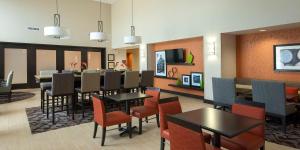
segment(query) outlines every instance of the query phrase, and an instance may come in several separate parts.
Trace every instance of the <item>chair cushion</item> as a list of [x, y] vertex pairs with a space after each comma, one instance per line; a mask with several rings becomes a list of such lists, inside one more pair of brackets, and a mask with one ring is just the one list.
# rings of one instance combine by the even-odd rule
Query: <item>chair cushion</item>
[[41, 90], [47, 90], [52, 88], [52, 83], [50, 82], [43, 82], [45, 83], [40, 83], [40, 86]]
[[[170, 140], [170, 134], [169, 129], [165, 129], [167, 130], [163, 130], [161, 136], [164, 138], [168, 140]], [[211, 136], [211, 135], [205, 132], [203, 132], [204, 141], [207, 143], [210, 143], [212, 137]]]
[[139, 118], [143, 118], [149, 116], [151, 116], [155, 114], [158, 114], [158, 110], [154, 108], [150, 107], [143, 106], [139, 106], [137, 107], [133, 107], [132, 110], [132, 116]]
[[121, 111], [113, 111], [115, 112], [110, 112], [106, 114], [106, 124], [103, 126], [107, 126], [116, 125], [118, 124], [131, 122], [131, 116]]
[[251, 150], [258, 149], [263, 146], [265, 141], [264, 140], [262, 137], [258, 136], [255, 135], [248, 132], [246, 132], [232, 138], [221, 137], [221, 146], [228, 149], [233, 150]]

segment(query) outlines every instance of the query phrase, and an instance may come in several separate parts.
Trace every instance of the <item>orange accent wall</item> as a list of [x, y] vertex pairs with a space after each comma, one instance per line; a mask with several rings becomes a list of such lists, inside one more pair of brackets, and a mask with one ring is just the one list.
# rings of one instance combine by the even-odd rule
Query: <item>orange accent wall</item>
[[[181, 77], [182, 74], [189, 74], [192, 72], [203, 72], [203, 66], [204, 68], [203, 61], [203, 40], [202, 36], [197, 38], [185, 39], [181, 40], [171, 41], [153, 44], [152, 46], [153, 54], [152, 61], [154, 62], [152, 67], [155, 68], [155, 51], [163, 50], [180, 48], [184, 48], [186, 52], [186, 56], [191, 51], [194, 56], [194, 61], [192, 61], [196, 64], [193, 66], [171, 65], [167, 65], [167, 69], [168, 71], [172, 69], [172, 67], [177, 67], [178, 72], [176, 76], [176, 78]], [[160, 78], [155, 78], [154, 81], [154, 86], [162, 89], [179, 92], [191, 94], [199, 96], [204, 96], [204, 95], [203, 91], [194, 90], [190, 89], [185, 89], [173, 87], [168, 86], [168, 84], [175, 84], [177, 80], [172, 80]]]
[[277, 72], [273, 70], [274, 57], [273, 56], [273, 45], [286, 44], [296, 43], [300, 43], [300, 28], [296, 28], [292, 29], [288, 29], [268, 32], [264, 32], [244, 35], [239, 35], [237, 38], [237, 78], [246, 78], [265, 79], [287, 81], [300, 81], [300, 72]]

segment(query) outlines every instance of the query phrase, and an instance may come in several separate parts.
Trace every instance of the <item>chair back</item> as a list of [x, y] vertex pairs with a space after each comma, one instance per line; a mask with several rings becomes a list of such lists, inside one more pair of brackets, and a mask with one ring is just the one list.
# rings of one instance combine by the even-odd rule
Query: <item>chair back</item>
[[40, 73], [40, 77], [49, 77], [50, 76], [51, 78], [54, 73], [58, 73], [58, 71], [56, 70], [41, 70]]
[[145, 99], [144, 104], [144, 106], [154, 108], [158, 110], [158, 105], [160, 98], [160, 90], [159, 88], [149, 87], [148, 87], [145, 92], [145, 94], [152, 96], [153, 97]]
[[66, 95], [73, 94], [74, 92], [74, 75], [71, 73], [54, 73], [52, 79], [52, 94], [55, 96]]
[[[265, 121], [265, 104], [261, 103], [248, 101], [244, 100], [245, 101], [238, 101], [234, 104], [232, 106], [232, 113], [244, 116], [251, 118]], [[264, 125], [262, 125], [250, 130], [251, 133], [264, 138], [265, 134], [264, 135], [265, 128], [264, 130]]]
[[266, 112], [272, 114], [282, 115], [285, 116], [286, 114], [286, 102], [285, 97], [286, 99], [285, 90], [285, 83], [278, 82], [274, 81], [256, 80], [253, 80], [252, 83], [252, 89], [253, 101], [263, 103], [266, 105]]
[[94, 117], [94, 121], [98, 124], [104, 127], [105, 127], [106, 117], [105, 106], [103, 100], [97, 97], [93, 96], [93, 103]]
[[180, 113], [182, 113], [182, 111], [180, 103], [178, 99], [178, 97], [170, 97], [172, 98], [161, 99], [159, 103], [159, 111], [160, 123], [160, 127], [161, 135], [164, 130], [168, 129], [167, 119], [167, 115], [172, 115]]
[[141, 81], [140, 85], [143, 87], [153, 87], [154, 83], [154, 72], [153, 70], [150, 70], [146, 71], [142, 71], [141, 77]]
[[10, 89], [11, 91], [12, 86], [13, 76], [14, 72], [12, 71], [10, 71], [10, 73], [8, 75], [6, 83], [6, 87]]
[[118, 90], [120, 89], [121, 79], [121, 73], [118, 71], [113, 72], [107, 71], [106, 73], [105, 71], [104, 80], [104, 89], [107, 90]]
[[81, 80], [81, 92], [93, 92], [100, 91], [100, 73], [94, 72], [89, 72], [85, 71], [82, 73]]
[[214, 102], [218, 105], [230, 107], [235, 101], [236, 99], [236, 83], [235, 79], [225, 78], [218, 78], [214, 77], [212, 78], [213, 88], [213, 96]]
[[125, 71], [124, 84], [124, 88], [127, 89], [134, 88], [138, 88], [139, 86], [139, 72], [137, 71]]
[[179, 125], [172, 122], [168, 122], [169, 131], [170, 135], [170, 149], [173, 150], [205, 150], [206, 148], [204, 138], [202, 132], [197, 132], [184, 127]]

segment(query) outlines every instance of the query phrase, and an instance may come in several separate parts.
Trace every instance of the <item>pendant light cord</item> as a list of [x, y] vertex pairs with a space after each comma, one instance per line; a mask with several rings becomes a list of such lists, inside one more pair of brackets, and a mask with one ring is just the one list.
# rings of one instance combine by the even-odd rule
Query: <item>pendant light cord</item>
[[102, 18], [102, 10], [101, 12], [102, 8], [102, 4], [101, 0], [100, 0], [99, 9], [99, 17], [101, 22]]
[[133, 0], [132, 1], [132, 25], [133, 27], [133, 22], [134, 18], [133, 20], [133, 15], [134, 11], [133, 13], [134, 9], [133, 11], [134, 4], [133, 6]]
[[59, 13], [59, 7], [58, 0], [56, 0], [56, 11], [58, 15]]

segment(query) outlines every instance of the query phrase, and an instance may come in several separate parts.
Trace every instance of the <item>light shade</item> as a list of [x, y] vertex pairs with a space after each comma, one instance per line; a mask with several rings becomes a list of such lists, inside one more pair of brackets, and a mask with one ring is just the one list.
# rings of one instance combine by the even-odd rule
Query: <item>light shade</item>
[[105, 33], [103, 32], [90, 32], [90, 40], [102, 41], [100, 42], [105, 41], [107, 40], [107, 37]]
[[141, 36], [125, 36], [124, 39], [124, 44], [140, 44], [142, 41]]
[[69, 32], [71, 31], [67, 31], [69, 30], [62, 28], [64, 27], [54, 26], [46, 26], [48, 27], [44, 27], [44, 36], [52, 38], [63, 39], [68, 39], [69, 37]]

